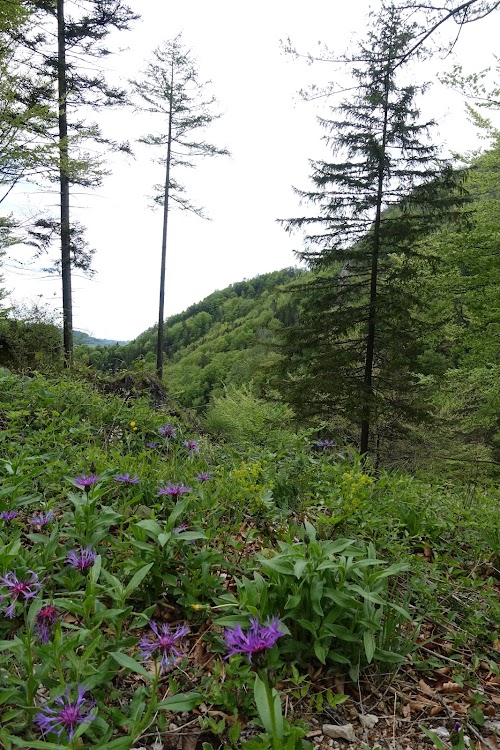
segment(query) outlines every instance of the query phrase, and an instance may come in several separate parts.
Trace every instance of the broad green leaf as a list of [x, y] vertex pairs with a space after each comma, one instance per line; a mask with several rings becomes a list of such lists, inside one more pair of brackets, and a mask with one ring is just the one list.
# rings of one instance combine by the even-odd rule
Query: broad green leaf
[[151, 682], [152, 676], [141, 664], [131, 657], [121, 652], [111, 652], [110, 655], [119, 665], [129, 669], [134, 672], [140, 674]]
[[102, 560], [101, 555], [97, 555], [93, 564], [89, 572], [89, 578], [92, 583], [96, 584], [99, 578], [101, 572]]
[[274, 710], [274, 705], [270, 706], [269, 703], [268, 696], [265, 684], [261, 679], [258, 674], [255, 674], [254, 689], [254, 695], [257, 711], [260, 719], [266, 731], [272, 739], [274, 734], [273, 728]]
[[135, 573], [125, 588], [124, 593], [125, 600], [140, 584], [153, 566], [153, 563], [149, 563], [144, 566], [138, 571]]
[[203, 700], [203, 696], [201, 694], [194, 692], [189, 693], [182, 693], [171, 696], [163, 700], [156, 706], [156, 710], [163, 710], [183, 712], [192, 710], [196, 706]]
[[157, 541], [159, 535], [162, 531], [160, 525], [155, 521], [151, 519], [145, 519], [140, 521], [135, 525], [138, 527], [144, 529]]
[[368, 663], [372, 662], [375, 651], [375, 641], [371, 632], [365, 631], [363, 634], [363, 639], [365, 652]]

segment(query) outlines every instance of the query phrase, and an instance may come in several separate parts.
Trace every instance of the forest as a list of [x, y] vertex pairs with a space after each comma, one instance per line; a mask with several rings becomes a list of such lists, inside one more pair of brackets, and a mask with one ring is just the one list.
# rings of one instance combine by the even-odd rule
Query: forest
[[[166, 316], [166, 270], [175, 251], [175, 210], [203, 218], [206, 210], [191, 198], [190, 185], [206, 157], [228, 157], [229, 150], [206, 139], [219, 118], [212, 84], [202, 77], [183, 32], [155, 49], [145, 70], [121, 86], [107, 79], [108, 42], [139, 23], [141, 4], [119, 0], [0, 0], [0, 268], [23, 250], [45, 264], [62, 288], [60, 315], [52, 314], [34, 298], [27, 307], [11, 303], [6, 287], [0, 294], [0, 749], [92, 750], [320, 750], [499, 749], [500, 729], [500, 134], [494, 123], [500, 107], [500, 68], [469, 73], [457, 64], [442, 82], [462, 97], [482, 146], [447, 157], [434, 136], [435, 122], [421, 114], [426, 82], [416, 83], [415, 65], [449, 54], [466, 27], [499, 21], [500, 3], [492, 0], [379, 0], [351, 48], [340, 56], [321, 46], [315, 56], [286, 44], [285, 54], [314, 63], [341, 64], [351, 80], [340, 92], [336, 81], [301, 92], [304, 99], [328, 101], [318, 118], [325, 155], [309, 161], [309, 182], [297, 176], [297, 215], [277, 218], [283, 232], [297, 238], [297, 265], [247, 278], [215, 291], [178, 314]], [[163, 219], [158, 251], [158, 321], [130, 342], [94, 338], [74, 328], [74, 283], [80, 273], [92, 278], [95, 254], [82, 221], [74, 219], [77, 191], [98, 189], [116, 158], [132, 154], [135, 145], [108, 137], [99, 120], [107, 108], [160, 115], [163, 127], [139, 138], [162, 169], [152, 197]], [[28, 187], [57, 193], [57, 211], [26, 215], [12, 199]]]

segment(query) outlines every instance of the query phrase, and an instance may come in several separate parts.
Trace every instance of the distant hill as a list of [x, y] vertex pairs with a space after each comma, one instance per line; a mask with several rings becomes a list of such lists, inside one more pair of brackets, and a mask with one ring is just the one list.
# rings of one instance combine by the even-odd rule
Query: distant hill
[[[295, 268], [288, 268], [233, 284], [225, 289], [213, 293], [200, 302], [191, 306], [184, 312], [170, 317], [165, 324], [165, 355], [164, 378], [170, 393], [184, 405], [194, 407], [206, 405], [212, 394], [221, 392], [225, 384], [240, 385], [265, 378], [265, 366], [271, 366], [275, 352], [270, 344], [280, 329], [293, 323], [297, 316], [296, 302], [282, 289], [305, 275], [305, 271]], [[154, 372], [156, 360], [156, 343], [157, 327], [153, 326], [127, 345], [95, 346], [87, 354], [89, 363], [97, 368], [110, 373], [142, 366]]]
[[93, 337], [86, 333], [80, 331], [74, 330], [73, 333], [74, 341], [75, 345], [84, 345], [92, 347], [97, 346], [125, 345], [129, 341], [122, 341], [115, 339], [101, 339]]

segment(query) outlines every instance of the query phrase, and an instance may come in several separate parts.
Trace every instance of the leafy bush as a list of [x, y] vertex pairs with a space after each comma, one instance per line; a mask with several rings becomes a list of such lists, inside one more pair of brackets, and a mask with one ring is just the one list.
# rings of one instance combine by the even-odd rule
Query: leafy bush
[[[278, 542], [279, 553], [273, 556], [257, 555], [258, 567], [251, 578], [244, 576], [238, 583], [238, 608], [255, 617], [279, 612], [291, 635], [281, 646], [282, 653], [305, 665], [315, 658], [323, 664], [337, 664], [347, 668], [352, 679], [356, 679], [360, 669], [374, 660], [384, 663], [397, 663], [405, 660], [408, 646], [406, 639], [402, 640], [403, 650], [387, 652], [380, 643], [389, 636], [384, 631], [384, 615], [392, 610], [409, 620], [408, 612], [389, 599], [388, 580], [409, 568], [403, 562], [389, 565], [377, 558], [374, 547], [345, 538], [328, 541], [317, 540], [315, 529], [307, 521], [303, 527], [300, 541]], [[224, 603], [237, 602], [229, 596], [224, 599]], [[395, 627], [401, 628], [401, 622], [392, 620]]]
[[248, 386], [239, 387], [231, 386], [226, 389], [224, 396], [214, 398], [207, 412], [206, 419], [207, 428], [216, 435], [240, 446], [265, 443], [270, 446], [279, 439], [280, 435], [290, 423], [293, 417], [293, 413], [289, 407], [281, 403], [266, 401], [254, 395]]

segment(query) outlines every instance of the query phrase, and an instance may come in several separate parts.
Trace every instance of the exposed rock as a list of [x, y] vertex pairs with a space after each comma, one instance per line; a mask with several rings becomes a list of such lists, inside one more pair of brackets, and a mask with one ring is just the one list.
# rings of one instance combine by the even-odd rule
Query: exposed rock
[[379, 719], [376, 715], [372, 714], [359, 714], [359, 720], [363, 727], [368, 730], [373, 729], [376, 724], [378, 723]]
[[323, 724], [322, 731], [324, 735], [334, 739], [343, 739], [349, 742], [357, 742], [357, 738], [352, 724], [339, 725]]

